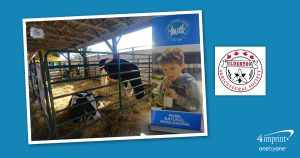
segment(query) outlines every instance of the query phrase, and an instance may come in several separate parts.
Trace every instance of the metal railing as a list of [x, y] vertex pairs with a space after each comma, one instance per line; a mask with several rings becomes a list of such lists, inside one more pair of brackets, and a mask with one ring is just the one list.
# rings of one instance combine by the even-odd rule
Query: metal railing
[[[72, 65], [72, 61], [56, 62], [52, 62], [52, 65], [50, 65], [47, 59], [48, 55], [54, 53], [62, 53], [97, 54], [97, 52], [83, 51], [73, 51], [71, 52], [67, 50], [48, 50], [43, 57], [41, 52], [36, 53], [29, 61], [30, 76], [30, 81], [35, 93], [39, 99], [39, 104], [41, 104], [43, 98], [47, 108], [41, 111], [46, 114], [45, 121], [47, 125], [50, 135], [50, 139], [58, 139], [67, 138], [89, 126], [89, 124], [93, 124], [95, 121], [63, 134], [59, 133], [58, 130], [68, 124], [72, 124], [74, 120], [86, 116], [96, 111], [90, 112], [77, 117], [59, 122], [57, 119], [57, 115], [59, 115], [68, 110], [68, 107], [58, 110], [55, 109], [55, 104], [54, 100], [74, 95], [75, 94], [86, 91], [100, 90], [107, 87], [114, 86], [119, 86], [118, 91], [117, 91], [105, 96], [97, 97], [89, 102], [98, 101], [104, 100], [114, 95], [118, 95], [119, 100], [109, 104], [104, 108], [96, 109], [100, 112], [106, 108], [110, 107], [111, 105], [118, 104], [118, 111], [131, 107], [136, 104], [150, 97], [151, 86], [152, 64], [152, 58], [151, 54], [142, 54], [136, 53], [135, 55], [143, 56], [140, 63], [137, 59], [131, 61], [137, 65], [142, 65], [139, 70], [128, 71], [122, 72], [120, 67], [126, 64], [120, 63], [120, 59], [125, 55], [132, 56], [132, 52], [128, 53], [118, 53], [117, 56], [119, 60], [117, 64], [118, 68], [118, 72], [113, 74], [102, 74], [94, 72], [95, 73], [88, 73], [88, 75], [82, 75], [84, 69], [85, 69], [97, 71], [97, 67], [98, 65], [97, 61], [75, 61], [77, 64]], [[66, 83], [71, 84], [77, 81], [81, 81], [93, 79], [98, 79], [102, 77], [106, 77], [110, 75], [118, 75], [118, 82], [110, 85], [104, 85], [82, 89], [74, 92], [70, 93], [61, 94], [56, 96], [53, 95], [53, 86], [57, 84]], [[143, 84], [130, 88], [135, 88], [140, 86], [147, 87], [141, 92], [135, 94], [143, 93], [146, 95], [142, 98], [137, 100], [128, 106], [123, 106], [123, 102], [122, 93], [127, 91], [128, 89], [121, 90], [122, 85], [124, 82], [128, 82], [137, 79], [141, 79]], [[79, 77], [77, 75], [75, 78], [63, 76], [62, 74], [65, 69], [71, 70], [69, 68], [79, 68], [81, 71]], [[121, 80], [121, 75], [134, 73], [139, 71], [143, 76], [124, 81]], [[37, 95], [40, 89], [35, 87], [41, 87], [41, 84], [44, 92], [44, 96], [42, 97]], [[37, 69], [40, 69], [41, 77], [37, 79], [37, 75], [36, 73]], [[39, 61], [39, 66], [35, 63], [37, 58]], [[88, 102], [86, 102], [75, 106], [82, 106]], [[109, 55], [113, 55], [113, 53], [106, 52]], [[105, 52], [98, 52], [102, 54]], [[57, 71], [59, 74], [58, 76]]]

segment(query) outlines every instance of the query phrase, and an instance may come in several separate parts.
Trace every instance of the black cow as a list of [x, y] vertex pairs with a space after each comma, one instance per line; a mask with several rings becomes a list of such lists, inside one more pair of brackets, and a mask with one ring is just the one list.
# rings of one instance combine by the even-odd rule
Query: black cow
[[[78, 121], [85, 122], [91, 120], [95, 120], [100, 118], [100, 115], [98, 111], [96, 111], [97, 109], [96, 102], [94, 97], [95, 96], [87, 92], [82, 92], [80, 93], [74, 94], [70, 100], [69, 103], [70, 119], [74, 119], [73, 122], [75, 123], [80, 122]], [[80, 116], [82, 117], [79, 117]]]
[[[135, 71], [140, 69], [138, 67], [138, 66], [124, 59], [120, 59], [120, 64], [121, 80], [122, 81], [130, 80], [129, 83], [130, 81], [131, 86], [133, 87], [136, 99], [140, 99], [144, 97], [145, 95], [144, 91], [144, 87], [142, 85], [142, 81], [140, 77], [140, 71]], [[109, 78], [112, 79], [117, 80], [119, 79], [118, 70], [118, 58], [115, 58], [111, 59], [108, 58], [100, 60], [99, 64], [100, 70], [101, 71], [104, 69], [107, 73]], [[128, 85], [128, 83], [127, 82], [123, 82], [124, 86], [127, 87]], [[122, 73], [124, 72], [128, 72], [129, 73]], [[129, 72], [131, 71], [133, 71], [134, 72]], [[133, 78], [138, 78], [136, 79]], [[133, 80], [130, 79], [135, 79]]]

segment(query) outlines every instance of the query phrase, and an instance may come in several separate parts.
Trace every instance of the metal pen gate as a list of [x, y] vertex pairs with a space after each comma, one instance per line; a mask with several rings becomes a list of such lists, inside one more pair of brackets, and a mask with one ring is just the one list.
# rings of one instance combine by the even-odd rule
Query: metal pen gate
[[[118, 65], [118, 72], [113, 75], [118, 75], [119, 80], [116, 84], [119, 86], [119, 90], [112, 94], [101, 97], [96, 97], [95, 100], [89, 101], [100, 101], [113, 95], [118, 95], [119, 100], [110, 104], [118, 104], [119, 106], [118, 111], [131, 107], [139, 102], [151, 97], [152, 61], [152, 54], [134, 53], [118, 53], [116, 54], [105, 52], [78, 51], [62, 50], [49, 50], [43, 56], [41, 52], [38, 52], [30, 59], [29, 64], [30, 84], [37, 99], [38, 98], [41, 109], [50, 134], [50, 139], [60, 139], [67, 138], [89, 126], [98, 120], [91, 122], [64, 134], [59, 133], [58, 130], [68, 124], [72, 123], [74, 119], [80, 118], [89, 114], [82, 115], [75, 118], [66, 120], [62, 122], [57, 122], [57, 115], [69, 109], [66, 109], [56, 110], [54, 100], [73, 95], [85, 91], [91, 91], [108, 87], [114, 85], [102, 85], [70, 93], [54, 96], [52, 91], [54, 85], [64, 83], [70, 83], [75, 81], [79, 81], [91, 79], [97, 79], [108, 76], [110, 74], [104, 74], [97, 73], [98, 62], [91, 62], [87, 60], [88, 56], [98, 55], [98, 59], [100, 54], [113, 55], [119, 59], [117, 65]], [[142, 80], [142, 85], [138, 85], [145, 87], [143, 92], [145, 96], [128, 106], [123, 106], [122, 92], [126, 91], [121, 88], [123, 82], [127, 82], [131, 80], [121, 81], [121, 74], [128, 74], [135, 71], [121, 72], [122, 62], [121, 64], [120, 59], [125, 58], [140, 66], [138, 71], [141, 73], [140, 79]], [[74, 65], [70, 60], [62, 62], [49, 62], [46, 57], [53, 53], [68, 54], [72, 53], [79, 54], [83, 54], [83, 61], [76, 61]], [[78, 68], [80, 76], [75, 78], [64, 75], [66, 70], [70, 70], [73, 68]], [[88, 70], [94, 70], [93, 74]], [[76, 106], [80, 106], [86, 103], [83, 103]], [[96, 109], [100, 111], [104, 109]]]

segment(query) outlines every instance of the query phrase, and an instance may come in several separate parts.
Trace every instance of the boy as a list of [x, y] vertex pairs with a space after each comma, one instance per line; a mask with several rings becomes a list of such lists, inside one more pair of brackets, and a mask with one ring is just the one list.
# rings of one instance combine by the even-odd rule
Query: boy
[[[195, 112], [200, 112], [200, 106], [202, 101], [201, 97], [200, 90], [194, 79], [190, 74], [186, 73], [182, 74], [182, 69], [183, 71], [185, 65], [183, 52], [180, 48], [177, 47], [173, 48], [167, 48], [157, 60], [157, 61], [165, 76], [162, 82], [160, 87], [158, 101], [161, 106], [163, 106], [163, 109], [170, 110], [178, 111]], [[166, 105], [170, 103], [172, 105]]]

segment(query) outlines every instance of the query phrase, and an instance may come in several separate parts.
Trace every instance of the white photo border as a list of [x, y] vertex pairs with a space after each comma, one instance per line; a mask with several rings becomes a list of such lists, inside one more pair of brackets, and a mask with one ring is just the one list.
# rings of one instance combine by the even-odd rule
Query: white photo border
[[[168, 138], [189, 137], [204, 136], [208, 136], [207, 118], [206, 97], [205, 71], [204, 56], [204, 50], [203, 31], [202, 10], [194, 10], [192, 11], [183, 11], [161, 12], [138, 13], [120, 14], [99, 15], [81, 16], [54, 17], [42, 18], [26, 18], [22, 20], [23, 26], [23, 34], [24, 54], [25, 76], [26, 95], [27, 117], [28, 139], [28, 144], [43, 144], [62, 143], [85, 142], [105, 141], [126, 140], [147, 139]], [[116, 137], [94, 138], [85, 138], [57, 140], [50, 140], [32, 141], [31, 134], [30, 108], [29, 89], [28, 75], [27, 52], [26, 22], [30, 22], [43, 21], [66, 20], [86, 19], [107, 18], [128, 17], [145, 16], [149, 16], [172, 15], [178, 15], [181, 14], [199, 14], [199, 21], [200, 43], [201, 66], [202, 72], [201, 70], [202, 76], [202, 86], [203, 108], [203, 114], [204, 132], [202, 133], [179, 134], [161, 135], [148, 135], [134, 136]]]

